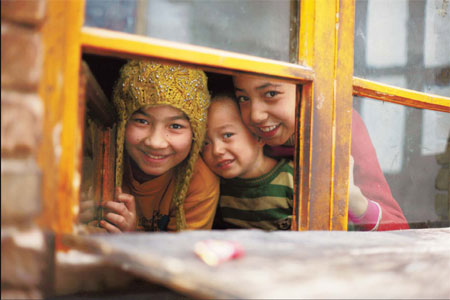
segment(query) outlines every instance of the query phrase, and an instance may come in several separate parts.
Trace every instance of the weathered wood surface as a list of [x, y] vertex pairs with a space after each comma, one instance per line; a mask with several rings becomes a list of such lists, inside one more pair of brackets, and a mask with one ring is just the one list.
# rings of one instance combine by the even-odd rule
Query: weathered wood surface
[[[152, 282], [158, 283], [192, 297], [219, 298], [278, 298], [434, 298], [450, 298], [450, 228], [382, 232], [344, 232], [340, 231], [288, 232], [265, 232], [257, 230], [199, 231], [168, 234], [164, 233], [138, 233], [114, 235], [69, 236], [65, 239], [66, 243], [83, 250], [102, 254], [112, 263], [135, 273]], [[193, 252], [195, 242], [206, 239], [234, 240], [242, 244], [246, 252], [242, 258], [229, 261], [215, 267], [207, 266]]]

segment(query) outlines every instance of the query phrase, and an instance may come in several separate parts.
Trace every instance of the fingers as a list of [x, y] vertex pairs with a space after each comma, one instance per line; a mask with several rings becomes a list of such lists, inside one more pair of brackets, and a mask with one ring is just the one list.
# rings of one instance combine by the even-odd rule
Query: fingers
[[106, 210], [124, 216], [127, 212], [128, 214], [128, 210], [125, 204], [120, 202], [108, 201], [104, 203], [103, 206]]
[[113, 225], [109, 223], [104, 220], [101, 220], [100, 222], [100, 226], [107, 230], [110, 233], [120, 233], [121, 231], [120, 229]]
[[134, 212], [135, 210], [135, 201], [134, 196], [133, 196], [129, 194], [121, 193], [122, 194], [118, 194], [117, 200], [115, 201], [123, 203], [130, 212]]
[[[119, 230], [123, 232], [128, 231], [136, 231], [136, 215], [134, 211], [129, 211], [125, 204], [123, 202], [107, 201], [103, 206], [105, 209], [104, 219], [116, 226]], [[129, 195], [123, 194], [126, 199], [125, 201], [134, 201], [134, 197]], [[104, 228], [113, 232], [118, 232], [105, 224], [109, 228]]]
[[122, 189], [122, 188], [118, 186], [116, 187], [115, 188], [114, 201], [118, 201], [118, 197], [119, 195], [123, 194]]
[[104, 228], [109, 232], [115, 232], [136, 231], [136, 219], [135, 198], [131, 194], [123, 193], [121, 187], [115, 187], [114, 201], [108, 201], [102, 204], [105, 209], [104, 220], [99, 223]]
[[125, 218], [123, 216], [115, 214], [116, 213], [108, 213], [105, 215], [105, 219], [111, 223], [116, 226], [122, 231], [126, 231], [127, 225], [128, 225]]

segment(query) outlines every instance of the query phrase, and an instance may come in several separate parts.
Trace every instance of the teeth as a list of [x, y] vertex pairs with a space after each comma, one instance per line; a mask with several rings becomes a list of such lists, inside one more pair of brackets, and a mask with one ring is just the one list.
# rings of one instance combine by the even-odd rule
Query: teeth
[[153, 159], [161, 159], [165, 157], [161, 155], [159, 156], [154, 155], [146, 153], [145, 153], [147, 156]]
[[225, 161], [221, 163], [219, 163], [219, 167], [220, 167], [230, 164], [231, 162], [232, 161], [228, 160], [226, 161]]
[[272, 126], [260, 128], [260, 130], [264, 132], [268, 132], [273, 130], [278, 127], [276, 126], [278, 125], [273, 125], [275, 126]]

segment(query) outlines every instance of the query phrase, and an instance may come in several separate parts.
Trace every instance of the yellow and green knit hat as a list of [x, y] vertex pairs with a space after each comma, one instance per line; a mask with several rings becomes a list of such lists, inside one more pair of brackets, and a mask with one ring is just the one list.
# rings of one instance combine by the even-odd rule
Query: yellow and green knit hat
[[190, 153], [186, 159], [176, 167], [175, 189], [172, 202], [177, 208], [176, 222], [178, 231], [186, 228], [186, 222], [184, 212], [184, 201], [194, 169], [195, 164], [201, 150], [206, 130], [207, 112], [210, 101], [210, 97], [207, 86], [207, 78], [203, 71], [178, 65], [166, 65], [146, 60], [131, 60], [121, 68], [119, 78], [113, 90], [113, 101], [118, 117], [116, 147], [116, 186], [122, 186], [124, 145], [124, 138], [126, 123], [134, 112], [143, 107], [151, 105], [169, 105], [182, 111], [189, 119], [193, 134], [193, 141]]

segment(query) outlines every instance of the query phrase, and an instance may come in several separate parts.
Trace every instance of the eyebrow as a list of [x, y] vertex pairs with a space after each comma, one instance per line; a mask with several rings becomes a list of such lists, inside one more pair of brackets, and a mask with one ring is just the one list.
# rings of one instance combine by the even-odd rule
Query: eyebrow
[[[255, 89], [257, 90], [261, 90], [271, 86], [276, 87], [282, 86], [281, 85], [268, 82], [267, 83], [263, 83], [262, 85], [256, 87]], [[243, 89], [241, 89], [237, 87], [235, 87], [236, 92], [237, 91], [240, 91], [245, 92], [245, 90]]]
[[[182, 112], [179, 113], [181, 114], [166, 118], [166, 119], [170, 121], [179, 120], [184, 120], [189, 121], [188, 117]], [[141, 108], [139, 109], [133, 113], [133, 115], [137, 114], [141, 114], [149, 118], [151, 118], [153, 117], [145, 112], [144, 112]]]
[[234, 125], [232, 124], [227, 124], [223, 125], [217, 128], [220, 130], [225, 130], [229, 128], [232, 129], [234, 128]]

